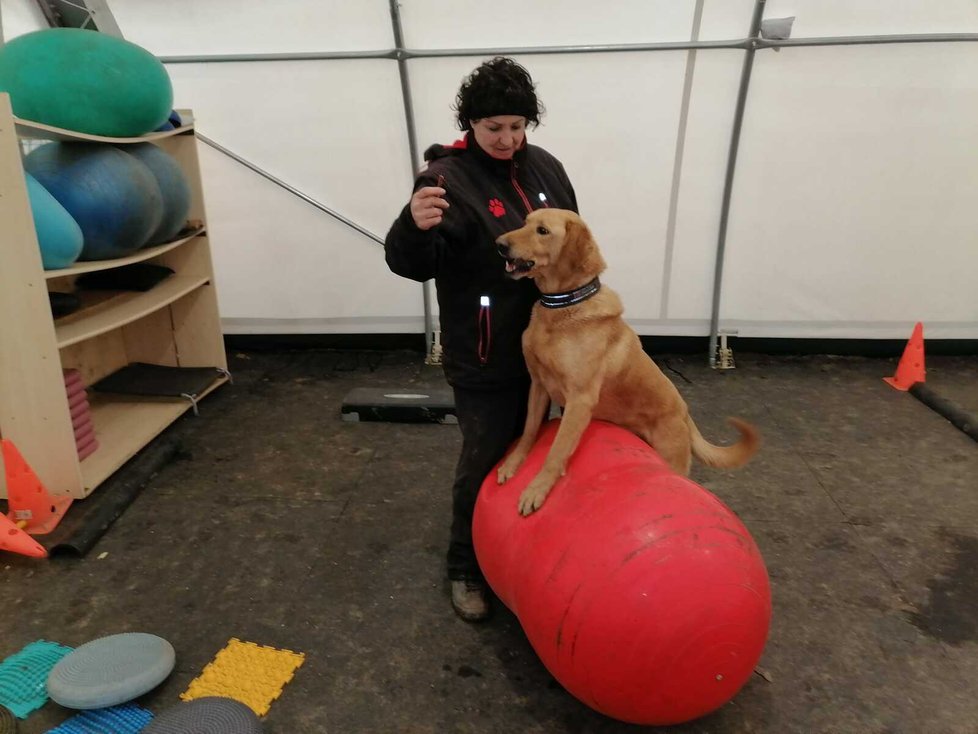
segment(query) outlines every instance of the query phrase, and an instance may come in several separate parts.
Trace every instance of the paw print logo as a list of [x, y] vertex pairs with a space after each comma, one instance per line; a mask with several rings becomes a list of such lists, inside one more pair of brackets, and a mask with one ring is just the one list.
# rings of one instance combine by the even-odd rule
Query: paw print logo
[[497, 218], [504, 216], [506, 212], [504, 205], [498, 198], [489, 199], [488, 209]]

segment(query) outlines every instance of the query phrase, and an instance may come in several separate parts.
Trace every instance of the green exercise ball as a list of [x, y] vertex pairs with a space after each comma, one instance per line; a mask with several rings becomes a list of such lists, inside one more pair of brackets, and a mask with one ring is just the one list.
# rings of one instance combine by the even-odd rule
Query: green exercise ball
[[149, 52], [136, 44], [97, 31], [68, 28], [51, 28], [16, 37], [0, 49], [0, 91], [9, 93], [14, 114], [23, 119], [88, 134], [117, 137], [135, 137], [157, 129], [167, 121], [172, 110], [173, 96], [171, 81], [163, 64]]

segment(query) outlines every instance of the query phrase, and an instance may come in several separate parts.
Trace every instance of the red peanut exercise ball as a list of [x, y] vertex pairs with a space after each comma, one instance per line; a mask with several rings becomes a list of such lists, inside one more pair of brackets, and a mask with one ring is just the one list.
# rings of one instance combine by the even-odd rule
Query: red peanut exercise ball
[[770, 586], [764, 562], [748, 530], [719, 499], [692, 481], [674, 473], [649, 445], [628, 431], [607, 422], [591, 421], [563, 477], [557, 482], [540, 510], [526, 518], [517, 513], [518, 496], [538, 471], [554, 439], [560, 420], [545, 424], [535, 446], [515, 477], [499, 486], [494, 469], [481, 487], [473, 523], [474, 546], [485, 578], [499, 599], [517, 616], [533, 648], [552, 675], [575, 697], [605, 715], [626, 722], [645, 725], [674, 725], [708, 714], [732, 699], [750, 677], [766, 643], [771, 614]]

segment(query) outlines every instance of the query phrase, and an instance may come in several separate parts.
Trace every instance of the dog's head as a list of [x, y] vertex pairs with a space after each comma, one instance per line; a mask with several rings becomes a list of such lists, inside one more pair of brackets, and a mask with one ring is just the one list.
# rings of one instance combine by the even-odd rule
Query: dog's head
[[605, 269], [605, 264], [587, 226], [578, 214], [568, 210], [547, 208], [534, 211], [527, 216], [523, 227], [504, 234], [496, 240], [499, 254], [506, 260], [506, 273], [515, 280], [524, 277], [537, 278], [555, 283], [570, 281], [575, 283], [583, 277], [594, 277]]

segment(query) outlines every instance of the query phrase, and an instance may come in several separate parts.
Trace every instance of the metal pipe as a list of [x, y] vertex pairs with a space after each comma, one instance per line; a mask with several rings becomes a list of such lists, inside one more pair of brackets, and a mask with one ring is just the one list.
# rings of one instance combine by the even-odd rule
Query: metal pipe
[[660, 42], [625, 44], [596, 44], [530, 47], [477, 48], [459, 49], [427, 49], [417, 50], [405, 49], [404, 54], [409, 58], [463, 57], [470, 56], [575, 54], [662, 51], [674, 51], [704, 49], [746, 49], [751, 39], [727, 39], [729, 40]]
[[920, 43], [973, 42], [978, 41], [978, 33], [944, 33], [942, 34], [909, 34], [827, 37], [817, 37], [777, 40], [757, 39], [756, 48], [810, 47], [854, 45], [866, 45]]
[[268, 180], [276, 184], [290, 193], [362, 234], [380, 245], [384, 245], [384, 240], [377, 235], [302, 192], [280, 179], [198, 132], [195, 136], [203, 142]]
[[938, 34], [909, 34], [821, 37], [768, 40], [757, 38], [628, 44], [603, 44], [531, 47], [480, 48], [474, 49], [411, 49], [399, 48], [365, 51], [338, 51], [250, 54], [202, 54], [158, 57], [162, 63], [200, 63], [375, 59], [396, 59], [400, 61], [415, 58], [463, 57], [472, 56], [573, 54], [665, 51], [711, 49], [757, 49], [768, 48], [915, 43], [978, 42], [978, 33], [943, 33]]
[[[659, 318], [665, 319], [668, 315], [673, 257], [674, 253], [679, 197], [688, 124], [689, 109], [691, 100], [697, 50], [688, 50], [687, 56], [680, 110], [668, 211], [664, 254], [660, 291], [660, 301]], [[695, 42], [700, 32], [704, 0], [696, 0], [691, 27], [690, 40]]]
[[755, 0], [749, 33], [752, 41], [745, 52], [735, 110], [722, 199], [714, 277], [713, 297], [711, 314], [709, 363], [711, 367], [716, 367], [718, 347], [719, 315], [721, 284], [728, 223], [734, 176], [744, 114], [756, 47], [766, 0]]
[[161, 62], [174, 64], [187, 63], [257, 62], [292, 61], [327, 60], [374, 59], [394, 59], [397, 55], [396, 50], [378, 50], [374, 51], [355, 51], [279, 53], [253, 54], [205, 54], [170, 56], [162, 56], [158, 57]]
[[[390, 0], [390, 9], [395, 46], [395, 57], [397, 61], [404, 107], [406, 125], [413, 172], [420, 170], [421, 161], [417, 139], [413, 106], [413, 102], [406, 59], [402, 53], [403, 45], [403, 34], [398, 0]], [[434, 341], [434, 322], [431, 301], [431, 281], [424, 281], [422, 285], [422, 290], [426, 351], [426, 356], [432, 356]]]
[[[473, 48], [467, 49], [405, 49], [402, 44], [393, 49], [369, 51], [280, 53], [161, 56], [160, 61], [164, 63], [247, 62], [318, 60], [329, 59], [396, 59], [400, 61], [416, 58], [462, 57], [473, 56], [570, 54], [650, 51], [669, 51], [699, 49], [746, 49], [749, 39], [725, 40], [697, 42], [690, 41], [631, 44], [600, 44], [536, 47]], [[392, 21], [399, 25], [399, 10], [391, 9]], [[400, 27], [395, 30], [395, 44], [402, 43]]]

